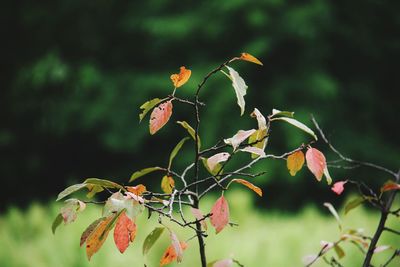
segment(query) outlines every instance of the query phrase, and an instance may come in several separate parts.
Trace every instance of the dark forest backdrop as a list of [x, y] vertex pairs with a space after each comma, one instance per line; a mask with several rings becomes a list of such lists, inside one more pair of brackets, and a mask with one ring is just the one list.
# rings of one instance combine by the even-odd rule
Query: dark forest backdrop
[[[240, 128], [255, 127], [246, 116], [256, 106], [266, 115], [273, 108], [295, 111], [297, 118], [310, 125], [309, 114], [314, 114], [330, 138], [343, 153], [358, 159], [369, 160], [396, 169], [400, 163], [399, 114], [400, 1], [358, 0], [354, 1], [338, 0], [289, 1], [285, 0], [248, 1], [240, 0], [218, 1], [174, 1], [158, 0], [136, 1], [21, 1], [3, 1], [0, 16], [2, 62], [0, 96], [0, 175], [2, 181], [1, 210], [11, 203], [23, 206], [33, 200], [49, 200], [69, 184], [91, 176], [126, 182], [133, 171], [166, 161], [170, 150], [185, 134], [178, 125], [170, 124], [154, 137], [149, 136], [147, 122], [138, 123], [139, 106], [148, 99], [169, 94], [171, 87], [169, 78], [182, 64], [191, 69], [193, 74], [189, 84], [177, 92], [186, 97], [191, 96], [201, 78], [213, 67], [227, 59], [246, 51], [260, 58], [265, 63], [263, 68], [250, 64], [238, 64], [237, 68], [249, 86], [246, 113], [240, 120], [232, 88], [223, 76], [212, 79], [201, 98], [208, 103], [202, 114], [203, 145], [212, 145], [221, 137], [230, 137]], [[271, 208], [295, 209], [311, 199], [329, 199], [328, 187], [318, 184], [308, 171], [291, 178], [282, 162], [259, 167], [269, 172], [260, 180]], [[308, 138], [299, 131], [282, 125], [267, 149], [278, 151], [289, 150]], [[352, 175], [372, 181], [379, 178], [369, 171], [345, 172], [332, 169], [333, 179], [342, 179]], [[172, 120], [183, 120], [186, 115], [185, 107], [176, 107]], [[180, 166], [185, 166], [187, 157], [181, 157]]]

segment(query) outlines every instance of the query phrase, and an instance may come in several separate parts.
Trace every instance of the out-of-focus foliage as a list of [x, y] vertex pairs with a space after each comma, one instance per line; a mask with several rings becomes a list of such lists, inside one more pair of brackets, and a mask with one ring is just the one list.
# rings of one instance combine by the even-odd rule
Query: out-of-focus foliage
[[[235, 191], [230, 189], [226, 194], [226, 198], [233, 207], [231, 215], [232, 221], [240, 223], [239, 227], [228, 227], [216, 236], [214, 229], [208, 229], [209, 235], [207, 239], [207, 253], [209, 261], [216, 260], [233, 256], [246, 266], [259, 266], [261, 261], [262, 266], [301, 266], [302, 258], [306, 255], [318, 252], [321, 247], [320, 240], [333, 241], [337, 239], [339, 233], [336, 221], [327, 209], [323, 210], [325, 217], [314, 208], [308, 207], [296, 214], [279, 213], [268, 211], [262, 213], [252, 207], [250, 198], [253, 194], [240, 189]], [[73, 266], [84, 267], [94, 266], [98, 267], [119, 266], [143, 266], [142, 244], [146, 237], [158, 224], [157, 217], [152, 217], [149, 222], [144, 214], [139, 217], [137, 223], [138, 227], [137, 236], [124, 254], [120, 254], [112, 239], [108, 238], [101, 249], [89, 262], [86, 258], [85, 249], [78, 246], [80, 233], [94, 220], [101, 214], [101, 209], [93, 207], [86, 209], [83, 216], [79, 217], [75, 223], [66, 226], [61, 225], [53, 237], [51, 233], [50, 226], [60, 207], [53, 205], [42, 205], [34, 204], [27, 209], [10, 208], [4, 215], [0, 216], [0, 265], [9, 267], [29, 267], [33, 266], [50, 267], [66, 267]], [[339, 212], [346, 227], [363, 227], [366, 234], [371, 234], [374, 230], [379, 219], [379, 215], [359, 208], [344, 216], [342, 208]], [[170, 238], [165, 231], [147, 254], [147, 266], [158, 266], [160, 258], [165, 250], [170, 244]], [[196, 239], [192, 239], [188, 244], [182, 264], [171, 264], [171, 266], [198, 266], [199, 259]], [[347, 243], [342, 245], [347, 254], [340, 262], [345, 266], [360, 266], [362, 255], [357, 247]], [[382, 262], [393, 254], [392, 249], [374, 255], [373, 265]], [[396, 236], [392, 234], [386, 234], [378, 245], [396, 245]], [[203, 210], [209, 210], [216, 199], [207, 198], [203, 203]], [[191, 236], [191, 231], [186, 229], [177, 233], [180, 238], [186, 238]], [[388, 224], [392, 227], [398, 226], [398, 219], [392, 218]], [[321, 259], [315, 266], [327, 266]], [[393, 266], [399, 266], [400, 258], [393, 262]], [[244, 237], [251, 241], [243, 245], [243, 238], [238, 237]], [[336, 255], [332, 250], [328, 256]], [[165, 221], [168, 226], [172, 226], [169, 222]]]
[[[149, 138], [147, 122], [138, 123], [141, 103], [171, 93], [170, 75], [183, 65], [192, 70], [190, 81], [176, 93], [186, 98], [193, 94], [197, 84], [210, 68], [244, 51], [251, 53], [264, 63], [263, 67], [252, 64], [239, 64], [235, 66], [248, 85], [245, 114], [240, 119], [230, 114], [239, 113], [231, 83], [224, 76], [213, 78], [200, 97], [208, 106], [202, 110], [201, 132], [202, 148], [211, 145], [221, 137], [227, 138], [235, 134], [239, 128], [256, 128], [248, 116], [255, 106], [266, 116], [273, 108], [295, 111], [299, 121], [305, 121], [313, 112], [332, 140], [343, 151], [355, 158], [371, 160], [395, 168], [399, 161], [398, 99], [396, 89], [400, 51], [398, 3], [381, 1], [332, 1], [322, 0], [300, 1], [276, 0], [254, 1], [235, 0], [223, 1], [95, 1], [60, 0], [43, 2], [11, 1], [3, 3], [0, 11], [2, 34], [2, 64], [0, 99], [0, 147], [1, 153], [0, 170], [3, 181], [1, 203], [16, 201], [23, 203], [34, 197], [46, 198], [73, 181], [82, 181], [87, 177], [99, 177], [126, 182], [133, 171], [167, 162], [168, 152], [185, 134], [176, 123], [162, 128], [162, 134]], [[269, 202], [285, 208], [323, 196], [304, 194], [304, 190], [316, 192], [323, 190], [308, 173], [303, 172], [294, 177], [289, 176], [282, 162], [258, 167], [269, 171], [263, 178]], [[279, 151], [292, 149], [309, 136], [282, 124], [275, 131], [266, 150]], [[186, 116], [188, 107], [176, 105], [171, 120], [185, 121], [194, 126], [193, 119]], [[354, 177], [374, 180], [388, 178], [357, 170]], [[178, 157], [174, 163], [183, 168], [191, 157], [187, 148], [186, 156]], [[333, 179], [344, 179], [342, 172], [331, 170]], [[277, 192], [292, 191], [290, 199]], [[145, 177], [159, 183], [160, 176]]]

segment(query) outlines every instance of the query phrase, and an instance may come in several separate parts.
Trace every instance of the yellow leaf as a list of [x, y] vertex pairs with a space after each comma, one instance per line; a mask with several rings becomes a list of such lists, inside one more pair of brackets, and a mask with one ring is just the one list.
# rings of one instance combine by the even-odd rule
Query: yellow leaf
[[241, 179], [234, 179], [230, 182], [234, 182], [239, 183], [246, 186], [247, 187], [252, 190], [256, 193], [261, 197], [262, 197], [262, 190], [258, 187], [251, 183], [245, 180]]
[[180, 87], [186, 83], [189, 79], [191, 75], [191, 70], [185, 68], [185, 66], [181, 66], [180, 69], [180, 73], [178, 74], [172, 74], [170, 77], [171, 80], [173, 84], [176, 88]]
[[86, 251], [88, 259], [90, 260], [93, 255], [94, 254], [99, 250], [105, 241], [111, 228], [109, 224], [113, 223], [114, 220], [116, 216], [116, 214], [115, 214], [108, 217], [104, 220], [99, 223], [89, 236], [86, 241]]
[[162, 179], [161, 183], [161, 187], [163, 191], [167, 194], [171, 194], [173, 189], [175, 185], [174, 179], [170, 176], [164, 176]]
[[289, 171], [292, 176], [295, 176], [297, 172], [301, 169], [305, 161], [304, 155], [302, 151], [297, 151], [288, 156], [287, 161], [287, 167]]
[[241, 60], [249, 61], [250, 62], [263, 66], [263, 63], [255, 57], [248, 53], [242, 53], [240, 57]]

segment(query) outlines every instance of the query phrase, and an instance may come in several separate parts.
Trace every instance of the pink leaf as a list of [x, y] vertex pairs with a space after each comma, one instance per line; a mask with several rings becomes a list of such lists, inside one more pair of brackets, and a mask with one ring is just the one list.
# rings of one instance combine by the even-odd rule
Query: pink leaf
[[338, 195], [340, 195], [344, 190], [344, 185], [348, 182], [346, 181], [338, 181], [340, 182], [336, 182], [332, 187], [331, 190], [337, 194]]
[[232, 137], [223, 141], [227, 144], [230, 144], [233, 148], [235, 151], [239, 146], [240, 144], [248, 138], [257, 130], [254, 129], [250, 129], [252, 130], [243, 131], [245, 130], [240, 130]]
[[191, 211], [194, 216], [196, 219], [197, 220], [201, 220], [200, 222], [202, 226], [205, 229], [203, 230], [207, 230], [207, 224], [205, 220], [204, 221], [204, 216], [200, 210], [199, 209], [191, 208]]
[[170, 118], [172, 114], [172, 107], [173, 109], [172, 101], [167, 101], [154, 108], [151, 114], [150, 119], [150, 126], [149, 124], [150, 134], [153, 135], [154, 134], [166, 124]]
[[326, 161], [325, 157], [322, 152], [314, 148], [309, 148], [306, 153], [307, 166], [309, 169], [314, 175], [318, 181], [321, 181], [322, 177], [324, 173], [324, 169], [326, 168]]
[[246, 147], [242, 149], [240, 149], [240, 151], [247, 152], [254, 154], [261, 157], [265, 157], [266, 155], [263, 149], [261, 149], [257, 147], [247, 146], [249, 147]]
[[210, 218], [211, 224], [215, 227], [217, 235], [220, 231], [222, 231], [225, 226], [229, 223], [229, 207], [227, 202], [223, 195], [215, 202], [215, 203], [211, 211], [212, 214]]
[[225, 260], [220, 260], [213, 263], [212, 267], [231, 267], [233, 264], [233, 260], [231, 259], [223, 259]]
[[214, 170], [218, 163], [223, 162], [229, 159], [230, 155], [229, 153], [223, 152], [214, 155], [207, 159], [207, 164], [211, 172]]
[[170, 235], [172, 246], [173, 247], [177, 257], [177, 261], [179, 264], [182, 260], [183, 256], [183, 248], [181, 247], [181, 243], [175, 233], [171, 232], [170, 231]]
[[388, 249], [391, 249], [391, 246], [387, 245], [381, 245], [383, 246], [379, 246], [374, 249], [374, 253], [378, 253], [384, 251]]

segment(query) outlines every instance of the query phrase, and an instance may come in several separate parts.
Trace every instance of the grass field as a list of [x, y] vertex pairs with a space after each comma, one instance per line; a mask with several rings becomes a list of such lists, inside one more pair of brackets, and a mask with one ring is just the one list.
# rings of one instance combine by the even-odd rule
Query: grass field
[[[51, 223], [58, 212], [59, 206], [52, 203], [48, 205], [32, 204], [28, 209], [22, 210], [15, 208], [9, 208], [7, 212], [0, 217], [0, 267], [69, 267], [144, 266], [145, 261], [149, 267], [158, 266], [159, 259], [168, 244], [168, 235], [164, 233], [161, 239], [153, 248], [145, 260], [141, 254], [141, 246], [145, 237], [157, 224], [157, 217], [153, 216], [150, 220], [145, 219], [147, 212], [137, 220], [138, 230], [137, 237], [125, 253], [121, 255], [116, 248], [110, 235], [101, 250], [95, 254], [90, 262], [86, 258], [85, 249], [79, 247], [79, 240], [81, 232], [93, 221], [100, 216], [101, 212], [98, 207], [90, 206], [83, 212], [73, 224], [66, 226], [62, 225], [54, 236], [51, 232]], [[302, 266], [302, 257], [320, 251], [320, 240], [335, 241], [340, 234], [335, 219], [327, 212], [323, 214], [319, 213], [315, 207], [309, 207], [296, 214], [288, 214], [273, 212], [262, 212], [253, 208], [250, 195], [242, 191], [230, 191], [227, 195], [231, 210], [231, 220], [240, 224], [241, 226], [225, 229], [219, 234], [215, 236], [213, 229], [209, 229], [209, 237], [206, 241], [207, 256], [209, 261], [232, 256], [247, 267], [261, 267], [265, 266], [280, 267]], [[372, 235], [378, 220], [378, 214], [368, 212], [362, 207], [351, 212], [346, 216], [342, 215], [344, 227], [364, 228], [367, 235]], [[346, 267], [360, 266], [362, 255], [355, 246], [348, 244], [343, 246], [346, 254], [341, 263]], [[185, 253], [184, 260], [180, 266], [199, 267], [196, 239], [192, 239]], [[375, 256], [375, 266], [389, 257], [394, 251], [384, 251]], [[396, 246], [395, 236], [385, 233], [380, 243]], [[181, 239], [189, 239], [192, 232], [176, 230]], [[205, 211], [209, 209], [215, 199], [211, 198], [205, 201], [201, 208]], [[399, 229], [400, 222], [399, 218], [394, 218], [389, 222], [395, 229]], [[319, 261], [313, 266], [327, 266], [323, 261]], [[400, 260], [398, 259], [389, 266], [400, 266]], [[165, 224], [173, 226], [165, 220]]]

